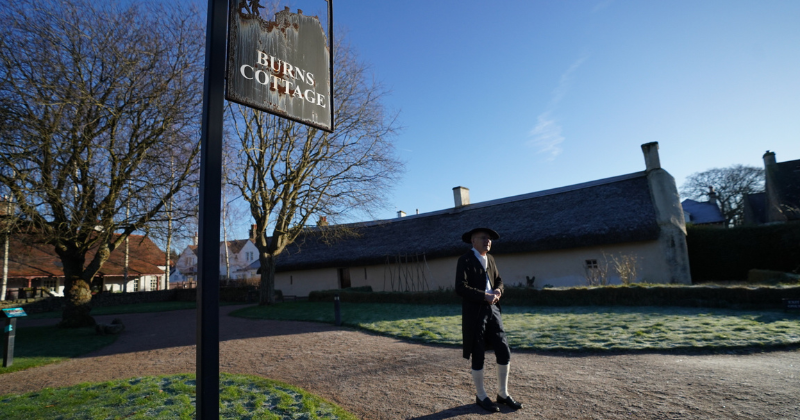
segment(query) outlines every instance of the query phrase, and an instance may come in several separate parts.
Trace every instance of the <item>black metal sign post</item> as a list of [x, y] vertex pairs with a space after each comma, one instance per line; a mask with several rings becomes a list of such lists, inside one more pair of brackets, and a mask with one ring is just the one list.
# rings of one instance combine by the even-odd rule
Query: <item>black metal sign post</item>
[[13, 359], [15, 342], [16, 326], [16, 318], [27, 316], [23, 308], [8, 308], [2, 310], [0, 318], [1, 317], [6, 319], [4, 330], [4, 340], [3, 363], [3, 367], [10, 367], [13, 363]]
[[196, 419], [219, 419], [219, 266], [217, 262], [219, 258], [221, 183], [221, 166], [226, 42], [227, 0], [208, 0], [208, 9], [202, 122], [199, 227], [199, 231], [196, 341]]
[[[201, 155], [197, 307], [196, 394], [196, 420], [219, 419], [219, 264], [221, 179], [223, 116], [226, 80], [226, 49], [229, 0], [208, 0], [201, 148]], [[329, 131], [333, 130], [332, 109], [333, 105], [332, 34], [332, 0], [328, 2], [330, 48], [323, 45], [323, 52], [312, 65], [298, 59], [291, 65], [286, 58], [275, 64], [277, 52], [286, 53], [286, 49], [270, 51], [274, 56], [263, 50], [253, 50], [250, 57], [253, 61], [238, 67], [241, 77], [248, 83], [243, 87], [277, 98], [287, 111], [283, 116]], [[258, 1], [249, 1], [249, 12], [245, 1], [231, 1], [231, 14], [256, 22]], [[302, 26], [312, 26], [320, 23], [304, 16], [298, 10], [298, 14], [283, 12], [283, 22], [289, 24], [285, 29], [291, 32]], [[321, 66], [322, 56], [331, 66]], [[232, 54], [238, 54], [238, 47], [233, 47]], [[306, 29], [303, 34], [314, 32]], [[308, 69], [313, 69], [310, 76]], [[302, 85], [297, 80], [302, 79]]]

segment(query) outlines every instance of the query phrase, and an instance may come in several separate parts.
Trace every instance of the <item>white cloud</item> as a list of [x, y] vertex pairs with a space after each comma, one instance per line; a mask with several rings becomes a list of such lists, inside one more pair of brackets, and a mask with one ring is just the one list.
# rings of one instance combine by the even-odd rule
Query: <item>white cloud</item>
[[569, 67], [561, 76], [558, 84], [554, 90], [550, 101], [545, 111], [538, 115], [536, 125], [529, 133], [530, 140], [527, 141], [527, 145], [537, 149], [537, 154], [548, 154], [547, 160], [551, 161], [561, 154], [563, 149], [560, 145], [564, 142], [565, 138], [562, 134], [562, 128], [556, 121], [556, 117], [553, 116], [555, 110], [568, 91], [571, 83], [572, 75], [589, 57], [584, 54]]
[[564, 140], [561, 126], [551, 117], [549, 112], [545, 112], [537, 117], [537, 124], [535, 128], [531, 130], [529, 137], [531, 137], [527, 144], [537, 149], [537, 154], [548, 154], [547, 160], [552, 161], [563, 151], [560, 145]]
[[591, 12], [596, 13], [605, 9], [609, 7], [613, 2], [613, 0], [604, 0], [597, 3], [593, 8]]

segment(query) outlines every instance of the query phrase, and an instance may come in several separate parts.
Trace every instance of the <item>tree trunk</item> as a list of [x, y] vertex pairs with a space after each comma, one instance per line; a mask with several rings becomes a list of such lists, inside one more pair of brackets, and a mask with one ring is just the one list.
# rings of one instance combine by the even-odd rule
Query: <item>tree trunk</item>
[[259, 305], [269, 305], [275, 303], [274, 281], [275, 277], [275, 259], [272, 254], [264, 253], [260, 253], [261, 265], [261, 272], [260, 285], [259, 289], [260, 293]]
[[77, 328], [94, 326], [96, 323], [94, 319], [90, 314], [91, 308], [91, 300], [92, 296], [89, 282], [85, 281], [82, 277], [83, 271], [83, 258], [77, 256], [69, 257], [61, 255], [65, 277], [65, 283], [64, 292], [66, 300], [65, 306], [62, 316], [62, 321], [57, 325], [61, 328]]

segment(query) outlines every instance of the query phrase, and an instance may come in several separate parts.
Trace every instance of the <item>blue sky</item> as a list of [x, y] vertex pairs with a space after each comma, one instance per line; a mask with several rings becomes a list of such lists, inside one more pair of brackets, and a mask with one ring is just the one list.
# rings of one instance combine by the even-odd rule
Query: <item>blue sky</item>
[[385, 104], [397, 112], [403, 129], [396, 139], [397, 154], [406, 164], [406, 172], [387, 195], [388, 206], [377, 218], [393, 218], [398, 210], [427, 212], [453, 207], [452, 187], [468, 186], [473, 203], [569, 185], [644, 170], [641, 143], [659, 142], [662, 166], [674, 176], [679, 187], [690, 173], [737, 164], [761, 166], [765, 150], [775, 151], [779, 162], [800, 158], [800, 1], [708, 1], [572, 1], [335, 0], [335, 27], [344, 31], [364, 62], [369, 63], [375, 78], [391, 90]]
[[349, 41], [370, 65], [376, 78], [392, 90], [386, 104], [398, 112], [402, 130], [396, 141], [399, 156], [406, 162], [407, 172], [397, 183], [380, 218], [394, 218], [396, 210], [428, 212], [453, 206], [452, 187], [467, 186], [473, 203], [644, 170], [640, 144], [659, 141], [662, 165], [682, 184], [687, 175], [711, 168], [742, 164], [762, 166], [761, 157], [767, 149], [775, 151], [779, 162], [800, 158], [800, 1], [448, 1], [341, 1], [334, 2], [335, 26], [346, 30]]

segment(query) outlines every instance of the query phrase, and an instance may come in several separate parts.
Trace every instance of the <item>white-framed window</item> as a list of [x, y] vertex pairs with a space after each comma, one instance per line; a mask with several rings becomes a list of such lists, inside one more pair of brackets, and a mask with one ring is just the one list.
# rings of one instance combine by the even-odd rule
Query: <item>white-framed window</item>
[[58, 281], [56, 279], [52, 279], [48, 278], [43, 281], [43, 286], [51, 291], [55, 291], [58, 285]]
[[139, 290], [139, 279], [137, 278], [133, 280], [133, 290], [134, 292], [138, 292]]
[[589, 259], [585, 260], [585, 268], [588, 269], [597, 269], [598, 267], [598, 263], [596, 259]]
[[159, 278], [155, 277], [150, 280], [150, 290], [153, 291], [158, 290], [158, 279]]

